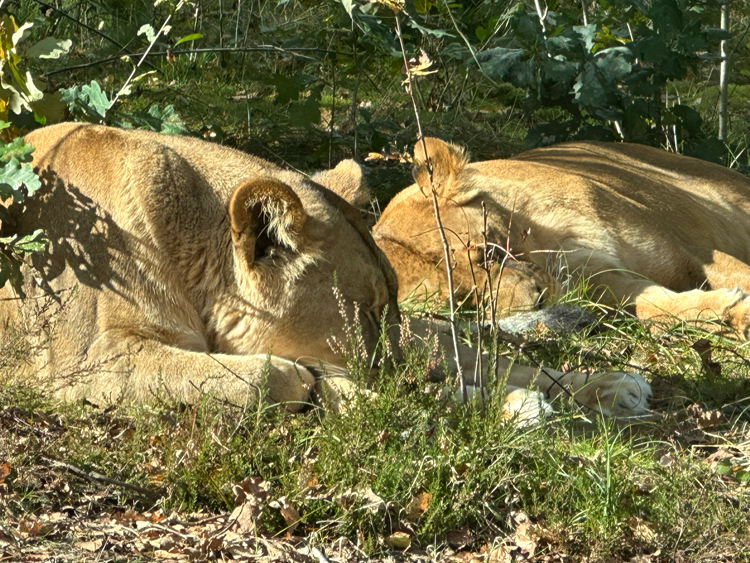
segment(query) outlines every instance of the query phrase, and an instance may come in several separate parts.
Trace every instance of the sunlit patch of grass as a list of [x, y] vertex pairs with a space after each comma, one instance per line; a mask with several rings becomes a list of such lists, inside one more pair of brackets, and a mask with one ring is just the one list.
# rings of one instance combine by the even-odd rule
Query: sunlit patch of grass
[[[315, 407], [297, 416], [261, 402], [233, 408], [206, 397], [193, 406], [158, 400], [150, 405], [104, 409], [87, 403], [61, 404], [34, 389], [16, 384], [0, 391], [0, 460], [13, 466], [8, 510], [19, 517], [73, 505], [94, 513], [103, 509], [86, 500], [103, 487], [49, 464], [52, 459], [158, 492], [158, 505], [167, 512], [204, 510], [230, 512], [234, 504], [232, 486], [247, 477], [259, 477], [270, 485], [270, 499], [284, 497], [301, 515], [295, 534], [327, 542], [345, 535], [371, 556], [389, 551], [385, 538], [396, 531], [407, 534], [413, 547], [445, 546], [459, 530], [472, 551], [512, 534], [519, 513], [529, 515], [538, 541], [537, 553], [565, 553], [574, 558], [628, 558], [642, 553], [697, 561], [710, 552], [742, 559], [748, 552], [748, 456], [747, 353], [744, 345], [683, 326], [655, 335], [624, 313], [613, 311], [584, 333], [568, 334], [535, 333], [518, 361], [581, 369], [642, 371], [655, 384], [657, 416], [641, 425], [625, 425], [558, 403], [558, 413], [541, 426], [519, 430], [502, 418], [501, 397], [494, 395], [483, 410], [449, 401], [426, 377], [431, 352], [417, 342], [409, 346], [401, 364], [385, 368], [368, 393], [357, 390], [339, 413], [325, 413]], [[131, 489], [111, 485], [105, 505], [146, 509], [154, 504]], [[258, 532], [283, 535], [289, 526], [277, 509], [264, 510]], [[709, 342], [711, 361], [694, 348], [701, 338]], [[570, 298], [575, 304], [603, 312], [598, 304]], [[69, 488], [50, 484], [65, 481]]]

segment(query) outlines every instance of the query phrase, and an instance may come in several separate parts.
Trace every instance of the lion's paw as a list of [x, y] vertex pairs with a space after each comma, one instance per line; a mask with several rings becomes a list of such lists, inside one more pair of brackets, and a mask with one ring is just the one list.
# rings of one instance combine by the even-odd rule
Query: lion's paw
[[315, 384], [314, 393], [314, 397], [320, 405], [324, 407], [327, 411], [345, 413], [348, 405], [358, 397], [363, 397], [369, 399], [373, 399], [377, 397], [376, 393], [358, 385], [347, 377], [343, 376], [328, 376], [318, 380]]
[[604, 375], [588, 382], [584, 387], [575, 394], [575, 398], [578, 402], [607, 416], [633, 416], [645, 413], [652, 393], [650, 385], [638, 373], [622, 372], [617, 372]]
[[726, 321], [733, 329], [737, 331], [738, 335], [745, 340], [750, 339], [750, 297], [746, 296], [735, 304], [725, 313]]
[[512, 422], [516, 427], [521, 428], [539, 425], [543, 420], [554, 412], [551, 406], [545, 400], [544, 395], [540, 392], [519, 388], [508, 392], [505, 399], [503, 414], [504, 419]]

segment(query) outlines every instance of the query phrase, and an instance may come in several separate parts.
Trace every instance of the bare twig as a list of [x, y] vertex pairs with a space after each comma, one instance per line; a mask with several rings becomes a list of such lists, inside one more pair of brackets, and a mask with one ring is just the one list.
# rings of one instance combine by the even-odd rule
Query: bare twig
[[[720, 43], [720, 51], [721, 59], [720, 68], [719, 89], [720, 93], [719, 102], [719, 125], [718, 138], [723, 141], [726, 140], [728, 132], [728, 111], [727, 107], [728, 91], [728, 76], [729, 56], [727, 50], [728, 41], [725, 38]], [[723, 0], [721, 7], [721, 29], [727, 33], [729, 29], [729, 6], [730, 0]]]
[[[300, 53], [309, 52], [318, 52], [349, 55], [343, 52], [328, 50], [321, 48], [295, 48], [287, 49], [271, 45], [261, 45], [254, 47], [222, 48], [206, 48], [188, 49], [176, 51], [162, 51], [154, 52], [136, 53], [129, 55], [132, 59], [139, 57], [139, 65], [142, 59], [148, 57], [165, 57], [169, 55], [175, 56], [193, 54], [234, 52], [238, 53], [257, 52], [266, 52], [286, 54], [302, 58], [313, 60], [312, 57], [308, 57]], [[86, 68], [103, 64], [117, 60], [121, 60], [122, 56], [112, 56], [95, 61], [58, 69], [45, 73], [45, 77], [60, 73]]]
[[130, 490], [153, 502], [159, 500], [162, 496], [161, 492], [135, 485], [111, 478], [94, 471], [88, 472], [73, 465], [44, 456], [40, 459], [49, 465], [63, 469], [83, 478], [87, 479], [100, 485], [112, 485]]
[[425, 155], [425, 163], [428, 173], [434, 214], [443, 247], [445, 264], [448, 282], [451, 334], [453, 343], [457, 374], [462, 401], [467, 398], [466, 385], [463, 377], [456, 326], [455, 314], [456, 310], [453, 279], [453, 269], [451, 257], [451, 251], [441, 219], [438, 198], [433, 182], [433, 170], [431, 160], [428, 154], [426, 143], [421, 124], [419, 112], [413, 92], [414, 86], [412, 74], [405, 48], [401, 30], [399, 14], [395, 12], [395, 26], [403, 58], [409, 87], [408, 92], [412, 103], [419, 136]]
[[540, 0], [534, 0], [535, 7], [539, 20], [542, 30], [543, 37], [546, 39], [546, 29], [545, 20], [548, 14], [548, 9], [546, 6], [543, 10], [540, 3]]
[[493, 86], [497, 87], [499, 84], [486, 74], [482, 66], [479, 62], [476, 56], [476, 49], [471, 44], [466, 36], [460, 29], [452, 13], [448, 0], [444, 0], [447, 11], [456, 31], [464, 41], [475, 63], [480, 71], [490, 82]]
[[148, 54], [167, 27], [172, 17], [171, 13], [166, 19], [154, 37], [150, 42], [144, 54], [136, 65], [135, 65], [127, 79], [123, 85], [117, 92], [102, 116], [101, 122], [103, 123], [107, 113], [113, 108], [119, 100], [121, 96], [125, 94], [136, 73], [142, 64], [147, 59]]

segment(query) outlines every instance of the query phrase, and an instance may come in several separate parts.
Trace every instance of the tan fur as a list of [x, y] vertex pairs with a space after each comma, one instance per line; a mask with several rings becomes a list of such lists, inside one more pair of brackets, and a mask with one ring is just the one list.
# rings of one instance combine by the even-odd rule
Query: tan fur
[[[644, 146], [615, 143], [580, 142], [529, 151], [512, 159], [465, 164], [463, 152], [438, 140], [431, 140], [434, 175], [452, 180], [439, 190], [442, 217], [458, 259], [455, 275], [464, 293], [474, 286], [468, 259], [484, 252], [482, 203], [487, 209], [487, 243], [510, 250], [515, 258], [533, 264], [565, 282], [586, 279], [605, 302], [630, 305], [640, 319], [653, 321], [686, 320], [719, 320], [745, 338], [750, 334], [750, 179], [717, 165]], [[433, 268], [443, 255], [430, 202], [422, 193], [430, 187], [419, 163], [416, 168], [418, 183], [398, 194], [385, 210], [374, 230], [374, 237], [396, 269], [403, 297], [425, 280], [430, 289], [446, 289], [444, 268]], [[513, 305], [531, 306], [536, 298], [530, 291]], [[463, 249], [463, 243], [478, 246], [469, 253]], [[478, 272], [477, 283], [484, 283], [482, 272]], [[414, 152], [423, 151], [418, 142]]]
[[[388, 305], [390, 324], [397, 325], [396, 278], [356, 212], [338, 195], [302, 176], [234, 150], [198, 140], [96, 126], [66, 123], [36, 130], [25, 139], [35, 147], [34, 162], [45, 184], [24, 210], [12, 209], [22, 235], [43, 227], [50, 242], [48, 252], [34, 256], [26, 304], [20, 308], [9, 289], [0, 290], [0, 331], [21, 328], [43, 315], [51, 319], [55, 337], [27, 368], [69, 397], [87, 396], [96, 401], [142, 400], [159, 393], [190, 401], [205, 391], [239, 404], [256, 395], [261, 385], [273, 401], [291, 401], [290, 408], [307, 399], [315, 379], [306, 366], [316, 366], [319, 360], [342, 366], [344, 360], [331, 350], [326, 340], [334, 334], [343, 339], [343, 321], [333, 289], [334, 279], [345, 301], [361, 304], [365, 346], [371, 351], [378, 337], [378, 318]], [[356, 165], [349, 164], [341, 175], [330, 171], [321, 181], [356, 192]], [[41, 307], [51, 299], [58, 303], [48, 311]], [[355, 317], [352, 305], [345, 306], [350, 320]]]

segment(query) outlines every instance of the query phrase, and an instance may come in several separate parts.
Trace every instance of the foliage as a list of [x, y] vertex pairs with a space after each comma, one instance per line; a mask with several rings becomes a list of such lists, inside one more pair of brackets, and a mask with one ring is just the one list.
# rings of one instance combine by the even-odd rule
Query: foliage
[[[9, 204], [21, 204], [26, 197], [32, 195], [42, 184], [30, 165], [32, 146], [24, 143], [22, 138], [17, 137], [8, 143], [0, 143], [0, 202], [0, 221], [3, 227], [3, 233], [10, 230], [7, 226], [13, 227], [14, 221], [8, 211]], [[21, 286], [23, 279], [21, 271], [23, 257], [28, 254], [44, 250], [46, 241], [44, 239], [42, 230], [38, 229], [34, 233], [22, 236], [17, 234], [0, 236], [0, 288], [9, 282], [20, 295], [25, 296]], [[11, 125], [6, 122], [0, 122], [0, 129], [8, 129]]]
[[697, 74], [710, 52], [718, 53], [718, 41], [729, 37], [718, 28], [718, 4], [694, 0], [680, 3], [675, 0], [654, 0], [650, 3], [613, 0], [599, 3], [585, 25], [575, 25], [580, 16], [580, 3], [559, 2], [557, 12], [549, 11], [543, 20], [520, 3], [511, 17], [512, 34], [502, 40], [503, 46], [489, 48], [475, 57], [490, 78], [506, 81], [526, 90], [524, 110], [530, 114], [542, 108], [560, 108], [565, 112], [553, 122], [539, 125], [529, 132], [529, 138], [536, 146], [573, 138], [580, 139], [618, 140], [670, 146], [675, 150], [719, 162], [724, 160], [724, 146], [717, 138], [704, 135], [701, 115], [687, 104], [669, 103], [669, 83]]
[[72, 44], [71, 40], [58, 40], [49, 36], [26, 48], [22, 45], [34, 24], [28, 21], [19, 27], [12, 15], [2, 12], [0, 16], [0, 92], [0, 165], [0, 222], [2, 229], [0, 236], [0, 288], [9, 282], [23, 298], [21, 266], [25, 255], [45, 249], [45, 242], [41, 228], [30, 234], [21, 235], [13, 231], [15, 223], [8, 210], [9, 206], [22, 204], [25, 198], [32, 195], [41, 185], [30, 164], [33, 147], [27, 144], [17, 135], [31, 124], [44, 124], [61, 118], [63, 106], [58, 93], [43, 93], [41, 87], [28, 70], [24, 73], [21, 65], [25, 58], [56, 59], [69, 51]]
[[[394, 534], [411, 545], [410, 555], [420, 561], [419, 548], [433, 551], [430, 562], [457, 555], [468, 560], [504, 542], [529, 558], [567, 554], [567, 560], [621, 560], [677, 553], [686, 562], [721, 555], [727, 560], [741, 560], [750, 547], [746, 518], [750, 454], [746, 441], [746, 395], [750, 361], [743, 345], [683, 327], [655, 336], [618, 311], [589, 334], [536, 333], [528, 344], [536, 362], [588, 366], [597, 370], [631, 369], [634, 364], [655, 374], [656, 404], [664, 416], [641, 424], [616, 424], [557, 402], [557, 413], [541, 427], [518, 429], [504, 419], [497, 396], [482, 411], [447, 400], [425, 377], [432, 346], [406, 336], [405, 359], [377, 380], [371, 393], [354, 393], [342, 413], [324, 413], [315, 409], [295, 416], [268, 404], [227, 405], [207, 397], [188, 407], [165, 400], [149, 406], [105, 408], [85, 402], [62, 405], [22, 385], [3, 387], [0, 397], [0, 457], [15, 470], [15, 477], [4, 482], [9, 499], [7, 519], [43, 520], [49, 511], [76, 510], [76, 526], [115, 519], [131, 530], [120, 548], [135, 540], [143, 524], [123, 521], [122, 513], [160, 509], [171, 516], [163, 525], [188, 520], [189, 512], [205, 511], [192, 521], [216, 521], [224, 533], [281, 538], [289, 531], [297, 545], [316, 545], [328, 551], [335, 543], [352, 541], [362, 552], [358, 557], [384, 558], [396, 551], [388, 541]], [[265, 487], [252, 520], [233, 524], [228, 515], [236, 508], [237, 488], [247, 479]], [[72, 531], [48, 536], [58, 553], [72, 551], [81, 539]], [[105, 489], [53, 464], [59, 461], [87, 473], [114, 479]], [[525, 544], [509, 541], [522, 514], [532, 522]], [[704, 338], [713, 355], [711, 369], [695, 345]], [[147, 499], [117, 481], [152, 491], [159, 501]], [[28, 537], [22, 547], [38, 545], [42, 538]], [[589, 307], [597, 307], [568, 295], [567, 300]], [[92, 488], [101, 497], [91, 503]]]
[[61, 100], [67, 104], [70, 115], [79, 121], [98, 123], [103, 123], [128, 129], [133, 128], [143, 129], [173, 135], [179, 135], [187, 132], [180, 116], [176, 113], [173, 105], [165, 106], [163, 110], [156, 103], [144, 111], [130, 114], [122, 111], [107, 114], [113, 101], [95, 80], [87, 85], [82, 85], [60, 90]]

